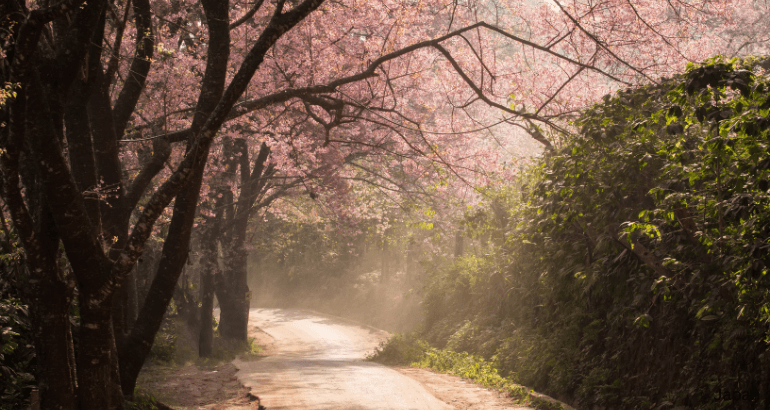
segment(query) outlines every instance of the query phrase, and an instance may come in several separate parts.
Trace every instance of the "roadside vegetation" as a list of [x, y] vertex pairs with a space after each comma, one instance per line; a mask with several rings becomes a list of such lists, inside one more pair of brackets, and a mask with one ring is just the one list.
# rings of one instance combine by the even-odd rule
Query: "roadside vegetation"
[[768, 142], [770, 80], [766, 77], [767, 59], [728, 60], [717, 57], [659, 84], [620, 91], [582, 113], [575, 123], [581, 134], [546, 156], [517, 184], [487, 190], [486, 201], [465, 215], [464, 223], [478, 250], [443, 264], [428, 265], [428, 279], [423, 292], [424, 322], [418, 335], [397, 335], [373, 354], [373, 360], [422, 366], [461, 375], [496, 387], [503, 381], [523, 385], [581, 408], [647, 408], [756, 409], [770, 404], [770, 356], [768, 352], [770, 308], [770, 194], [770, 146]]
[[27, 307], [21, 304], [19, 300], [11, 297], [0, 289], [0, 339], [0, 377], [3, 381], [0, 390], [0, 408], [7, 410], [26, 409], [29, 405], [29, 397], [31, 389], [35, 387], [34, 378], [35, 353], [29, 321], [29, 313]]
[[426, 341], [420, 339], [418, 333], [396, 334], [386, 341], [381, 343], [379, 347], [366, 358], [369, 360], [388, 365], [408, 365], [454, 375], [470, 380], [475, 383], [504, 392], [521, 404], [525, 404], [540, 410], [565, 410], [569, 407], [550, 398], [537, 393], [526, 387], [515, 383], [511, 378], [502, 377], [498, 369], [491, 363], [482, 357], [464, 352], [458, 352], [448, 349], [439, 349], [431, 347]]

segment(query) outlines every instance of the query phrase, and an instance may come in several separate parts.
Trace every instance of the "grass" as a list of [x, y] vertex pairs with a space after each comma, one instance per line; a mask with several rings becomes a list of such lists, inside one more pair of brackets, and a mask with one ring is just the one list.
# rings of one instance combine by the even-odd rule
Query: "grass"
[[524, 386], [517, 384], [511, 379], [502, 377], [492, 363], [485, 360], [481, 357], [462, 352], [455, 352], [451, 350], [433, 348], [415, 334], [396, 334], [387, 341], [382, 343], [373, 353], [367, 356], [367, 360], [389, 365], [408, 365], [414, 367], [430, 369], [437, 372], [451, 374], [465, 378], [489, 388], [493, 388], [506, 393], [521, 404], [531, 406], [539, 410], [567, 410], [571, 408], [546, 396], [539, 394]]

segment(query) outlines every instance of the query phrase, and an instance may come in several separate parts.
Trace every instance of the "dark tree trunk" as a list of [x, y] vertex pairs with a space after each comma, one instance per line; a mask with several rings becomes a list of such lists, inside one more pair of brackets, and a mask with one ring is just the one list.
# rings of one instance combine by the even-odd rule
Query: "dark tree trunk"
[[120, 383], [117, 368], [117, 351], [112, 331], [111, 310], [99, 305], [91, 305], [89, 297], [82, 297], [80, 305], [81, 311], [81, 322], [77, 361], [79, 390], [78, 391], [81, 408], [88, 409], [123, 409], [123, 396], [120, 390]]
[[32, 326], [36, 341], [35, 345], [38, 365], [37, 378], [43, 400], [41, 409], [70, 409], [76, 406], [76, 393], [74, 355], [69, 315], [70, 298], [72, 293], [64, 279], [64, 274], [58, 265], [58, 237], [50, 213], [44, 210], [37, 218], [39, 222], [36, 230], [40, 238], [40, 255], [27, 255], [27, 268], [33, 278], [27, 302], [31, 309]]
[[99, 200], [95, 193], [98, 181], [96, 171], [91, 138], [91, 133], [87, 113], [83, 108], [88, 99], [90, 87], [77, 80], [73, 86], [73, 98], [68, 102], [65, 112], [66, 136], [69, 152], [69, 161], [73, 176], [80, 191], [86, 194], [84, 200], [89, 217], [97, 235], [101, 230], [101, 221], [99, 205]]
[[225, 222], [229, 229], [227, 240], [223, 245], [225, 249], [225, 271], [217, 282], [217, 296], [220, 306], [220, 320], [219, 329], [222, 337], [241, 341], [248, 341], [247, 331], [251, 294], [248, 285], [248, 252], [245, 247], [248, 221], [253, 212], [254, 204], [266, 185], [264, 175], [272, 173], [272, 166], [264, 167], [271, 150], [263, 143], [254, 165], [253, 172], [249, 168], [248, 152], [243, 142], [235, 141], [236, 150], [240, 152], [241, 192], [234, 215]]
[[159, 329], [168, 306], [173, 297], [178, 280], [188, 256], [189, 244], [200, 182], [202, 178], [203, 171], [202, 166], [196, 172], [195, 178], [187, 184], [181, 193], [177, 196], [168, 236], [164, 245], [160, 263], [136, 322], [122, 347], [119, 355], [120, 361], [120, 375], [123, 391], [126, 396], [132, 397], [139, 372], [150, 351], [155, 335]]
[[202, 254], [200, 261], [201, 268], [200, 277], [200, 296], [201, 303], [200, 314], [199, 357], [207, 357], [211, 356], [213, 345], [213, 314], [215, 287], [215, 277], [218, 273], [218, 244], [217, 240], [220, 233], [223, 214], [223, 192], [219, 191], [218, 198], [210, 202], [215, 203], [215, 216], [206, 220], [201, 238], [200, 247]]
[[69, 302], [67, 298], [68, 290], [65, 283], [57, 278], [61, 273], [55, 263], [42, 267], [33, 262], [28, 264], [28, 269], [35, 269], [42, 268], [45, 273], [39, 284], [31, 289], [35, 294], [34, 304], [30, 304], [33, 329], [36, 341], [35, 345], [38, 364], [37, 379], [43, 400], [41, 404], [41, 409], [76, 409], [74, 352], [73, 350], [69, 316]]
[[22, 159], [24, 166], [21, 174], [23, 184], [30, 187], [26, 193], [28, 202], [33, 210], [34, 232], [37, 239], [32, 247], [33, 251], [26, 254], [26, 268], [31, 277], [30, 288], [25, 292], [26, 302], [31, 308], [31, 319], [36, 342], [37, 368], [37, 379], [43, 400], [41, 404], [43, 409], [68, 409], [77, 404], [75, 361], [69, 317], [69, 307], [71, 302], [72, 292], [58, 263], [60, 237], [40, 180], [40, 173], [35, 171], [37, 166], [26, 152]]
[[250, 293], [247, 282], [247, 253], [242, 247], [238, 250], [230, 250], [225, 267], [227, 274], [225, 281], [219, 282], [217, 295], [220, 306], [220, 316], [219, 331], [223, 338], [241, 341], [247, 341], [248, 337], [247, 331], [250, 302]]
[[212, 352], [213, 344], [213, 313], [214, 291], [214, 281], [216, 258], [216, 253], [210, 252], [206, 252], [202, 258], [201, 263], [202, 267], [201, 272], [201, 280], [200, 297], [201, 301], [200, 318], [199, 347], [199, 357], [210, 357]]
[[[69, 317], [70, 298], [72, 293], [58, 264], [58, 248], [59, 238], [51, 215], [45, 203], [45, 196], [34, 187], [27, 192], [29, 202], [39, 211], [29, 220], [19, 213], [21, 196], [17, 194], [15, 201], [4, 185], [4, 198], [10, 209], [12, 217], [25, 247], [25, 267], [30, 278], [28, 287], [23, 288], [24, 302], [30, 306], [32, 331], [34, 336], [37, 359], [36, 377], [42, 398], [42, 409], [74, 409], [77, 404], [73, 345]], [[25, 173], [25, 179], [35, 187], [32, 173]], [[25, 218], [29, 223], [34, 221], [34, 225], [24, 223]]]

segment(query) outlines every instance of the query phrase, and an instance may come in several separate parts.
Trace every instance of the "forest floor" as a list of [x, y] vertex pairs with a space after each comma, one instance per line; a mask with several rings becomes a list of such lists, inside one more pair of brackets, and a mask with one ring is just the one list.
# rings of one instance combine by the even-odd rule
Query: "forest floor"
[[[228, 410], [257, 409], [256, 404], [248, 400], [247, 393], [263, 396], [262, 404], [270, 410], [291, 409], [326, 409], [337, 408], [374, 409], [519, 410], [532, 409], [519, 404], [495, 390], [485, 388], [454, 376], [435, 373], [430, 370], [402, 367], [388, 369], [374, 363], [362, 361], [364, 351], [371, 351], [387, 333], [353, 325], [347, 320], [307, 311], [265, 310], [251, 311], [251, 316], [263, 316], [271, 319], [264, 331], [258, 327], [256, 321], [250, 321], [249, 334], [262, 349], [258, 358], [210, 366], [190, 364], [180, 367], [151, 365], [140, 375], [138, 391], [148, 394], [163, 403], [180, 410]], [[412, 401], [405, 392], [416, 387], [421, 392]], [[347, 359], [347, 353], [352, 353], [361, 359]], [[328, 397], [324, 394], [326, 389], [334, 393]], [[333, 352], [331, 358], [327, 351]]]
[[140, 396], [144, 394], [153, 397], [158, 401], [179, 410], [231, 410], [252, 409], [252, 404], [247, 397], [249, 390], [234, 376], [238, 370], [231, 362], [211, 367], [207, 367], [191, 364], [180, 367], [156, 365], [151, 365], [143, 370], [138, 381], [138, 391]]

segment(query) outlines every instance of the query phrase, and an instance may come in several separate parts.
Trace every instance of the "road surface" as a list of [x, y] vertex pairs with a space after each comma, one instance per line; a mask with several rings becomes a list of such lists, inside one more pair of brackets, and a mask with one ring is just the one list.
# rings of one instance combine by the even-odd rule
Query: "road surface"
[[235, 361], [238, 379], [256, 395], [260, 396], [262, 404], [270, 410], [288, 409], [309, 410], [378, 410], [527, 409], [499, 397], [498, 393], [489, 391], [447, 375], [438, 375], [420, 369], [396, 369], [364, 361], [365, 356], [387, 337], [387, 332], [355, 325], [343, 320], [297, 310], [273, 309], [251, 309], [250, 314], [250, 333], [255, 334], [262, 332], [258, 338], [261, 344], [267, 344], [267, 358], [251, 361]]

